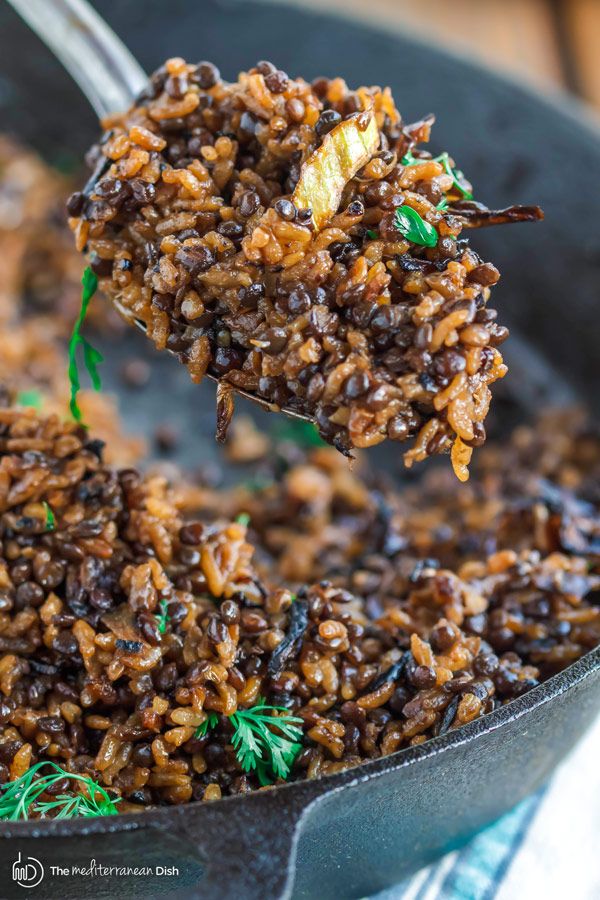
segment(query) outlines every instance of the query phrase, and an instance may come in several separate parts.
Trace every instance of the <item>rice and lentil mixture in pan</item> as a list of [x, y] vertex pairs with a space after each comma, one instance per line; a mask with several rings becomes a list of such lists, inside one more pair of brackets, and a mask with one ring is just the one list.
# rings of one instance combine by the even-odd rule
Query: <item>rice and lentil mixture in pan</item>
[[218, 434], [223, 437], [233, 410], [231, 389], [238, 389], [314, 419], [323, 438], [345, 453], [390, 440], [415, 441], [404, 457], [407, 467], [433, 454], [450, 451], [457, 476], [466, 481], [472, 449], [484, 443], [491, 384], [506, 373], [499, 346], [509, 334], [487, 303], [500, 274], [491, 263], [483, 261], [461, 235], [464, 228], [541, 218], [537, 207], [513, 207], [495, 213], [473, 200], [472, 189], [446, 152], [435, 157], [418, 146], [429, 139], [433, 116], [405, 125], [388, 88], [366, 87], [350, 90], [342, 79], [293, 80], [269, 62], [261, 62], [234, 83], [224, 82], [213, 63], [190, 65], [178, 58], [167, 60], [129, 111], [105, 123], [107, 131], [89, 157], [95, 169], [89, 188], [70, 197], [69, 211], [78, 249], [85, 251], [102, 288], [127, 318], [142, 323], [155, 346], [176, 353], [197, 382], [207, 374], [218, 379]]
[[[71, 387], [66, 366], [66, 342], [81, 303], [81, 261], [73, 246], [64, 205], [72, 187], [72, 179], [55, 171], [33, 151], [11, 138], [0, 134], [0, 404], [12, 397], [17, 405], [43, 407], [44, 411], [63, 414], [68, 405]], [[85, 389], [79, 398], [85, 420], [93, 423], [95, 436], [107, 442], [105, 461], [119, 465], [133, 465], [144, 455], [145, 443], [140, 437], [126, 434], [117, 411], [115, 400], [107, 394]], [[87, 320], [98, 330], [112, 332], [127, 326], [108, 304], [93, 304]]]
[[[446, 471], [431, 471], [420, 485], [401, 492], [359, 463], [354, 469], [331, 447], [304, 449], [285, 441], [272, 451], [256, 439], [262, 483], [218, 490], [205, 483], [191, 488], [158, 475], [113, 469], [102, 462], [102, 445], [79, 426], [7, 406], [0, 410], [0, 782], [24, 778], [41, 762], [60, 766], [46, 793], [29, 807], [29, 816], [48, 815], [70, 799], [83, 797], [68, 779], [78, 775], [104, 791], [113, 812], [248, 792], [266, 784], [336, 772], [454, 729], [516, 698], [599, 643], [600, 439], [580, 417], [546, 419], [534, 429], [518, 429], [509, 446], [484, 448], [472, 483], [463, 487]], [[241, 449], [234, 434], [230, 453], [243, 457], [250, 443], [246, 432]]]
[[[68, 310], [73, 308], [71, 286], [65, 301], [40, 314], [57, 278], [42, 283], [43, 303], [27, 306], [25, 280], [14, 265], [4, 282], [3, 318], [10, 325], [0, 336], [0, 819], [125, 813], [150, 806], [212, 800], [299, 778], [316, 778], [410, 746], [475, 719], [529, 690], [600, 643], [600, 438], [580, 412], [545, 414], [533, 428], [518, 428], [509, 441], [481, 449], [469, 485], [460, 485], [448, 469], [435, 468], [401, 488], [359, 456], [352, 465], [332, 447], [315, 440], [314, 428], [288, 425], [274, 439], [236, 418], [226, 448], [230, 463], [246, 464], [234, 488], [215, 486], [214, 471], [191, 481], [172, 469], [142, 472], [128, 466], [142, 454], [137, 439], [123, 436], [113, 407], [101, 394], [82, 397], [89, 430], [60, 416], [66, 406], [67, 375], [60, 372]], [[460, 236], [461, 228], [539, 218], [537, 207], [493, 212], [472, 200], [471, 188], [446, 153], [434, 158], [416, 145], [428, 139], [432, 119], [403, 125], [388, 89], [349, 90], [342, 80], [293, 81], [267, 62], [227, 85], [212, 65], [171, 60], [156, 74], [135, 108], [107, 125], [107, 135], [91, 155], [96, 169], [89, 188], [69, 199], [71, 223], [102, 288], [126, 316], [140, 320], [157, 346], [176, 352], [199, 381], [206, 373], [218, 378], [219, 431], [224, 434], [231, 409], [228, 389], [239, 388], [315, 418], [322, 438], [346, 454], [389, 437], [415, 445], [404, 455], [408, 464], [452, 447], [452, 466], [462, 481], [474, 446], [482, 444], [491, 383], [506, 371], [497, 347], [508, 333], [486, 304], [498, 275]], [[5, 168], [4, 179], [17, 180], [23, 209], [31, 209], [31, 235], [42, 234], [63, 184], [49, 180], [45, 197], [43, 171], [32, 156], [24, 169]], [[55, 265], [74, 269], [63, 242]], [[0, 240], [22, 240], [7, 223]], [[91, 308], [95, 323], [108, 321], [101, 307]]]

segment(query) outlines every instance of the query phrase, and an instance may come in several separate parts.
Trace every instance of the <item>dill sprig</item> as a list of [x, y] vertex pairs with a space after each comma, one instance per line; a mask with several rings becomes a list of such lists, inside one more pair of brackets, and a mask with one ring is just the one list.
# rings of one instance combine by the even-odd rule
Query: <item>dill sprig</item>
[[[43, 818], [59, 818], [92, 817], [117, 814], [116, 805], [121, 798], [112, 799], [106, 790], [89, 777], [69, 772], [51, 761], [42, 761], [29, 768], [21, 777], [0, 787], [0, 821], [14, 821], [30, 818], [30, 813], [34, 812]], [[47, 801], [39, 799], [48, 789], [67, 778], [74, 782], [72, 794], [58, 794]], [[52, 770], [47, 774], [40, 775], [40, 770], [47, 766]]]
[[56, 527], [56, 518], [54, 512], [50, 506], [46, 501], [43, 501], [43, 505], [45, 512], [45, 529], [47, 532], [54, 531]]
[[[261, 785], [265, 786], [271, 784], [275, 778], [287, 779], [293, 764], [302, 747], [303, 732], [301, 727], [303, 720], [299, 717], [290, 715], [286, 708], [267, 705], [264, 698], [260, 698], [255, 706], [248, 709], [239, 709], [229, 718], [234, 728], [234, 733], [231, 742], [236, 752], [238, 760], [244, 772], [256, 771]], [[208, 718], [195, 733], [197, 737], [204, 736], [218, 721], [216, 714], [210, 712]]]
[[195, 737], [198, 738], [204, 737], [207, 733], [209, 729], [213, 729], [218, 723], [218, 714], [212, 711], [208, 712], [206, 720], [197, 728], [195, 733]]
[[71, 388], [70, 405], [70, 410], [75, 420], [82, 423], [82, 414], [77, 401], [77, 395], [81, 387], [77, 359], [77, 350], [80, 344], [83, 348], [84, 364], [90, 376], [93, 387], [98, 392], [101, 388], [101, 380], [98, 370], [98, 364], [103, 362], [103, 356], [81, 333], [90, 302], [97, 288], [98, 278], [90, 268], [86, 266], [82, 279], [82, 293], [81, 308], [73, 329], [68, 348], [69, 361], [68, 374]]
[[[238, 710], [230, 719], [235, 729], [232, 742], [243, 770], [247, 772], [256, 770], [262, 786], [271, 783], [271, 776], [286, 779], [301, 748], [303, 719], [295, 716], [291, 716], [285, 708], [266, 705], [264, 698], [259, 698], [258, 702], [253, 708]], [[282, 715], [271, 715], [280, 711]]]

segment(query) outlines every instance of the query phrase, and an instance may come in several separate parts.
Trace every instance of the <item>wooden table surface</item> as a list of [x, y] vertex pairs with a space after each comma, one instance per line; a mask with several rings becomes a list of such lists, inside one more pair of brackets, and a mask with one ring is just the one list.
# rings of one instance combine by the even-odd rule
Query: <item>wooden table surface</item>
[[452, 48], [538, 85], [564, 88], [579, 95], [600, 110], [600, 0], [302, 0], [306, 4], [323, 9], [327, 7], [391, 27], [404, 28], [433, 39]]

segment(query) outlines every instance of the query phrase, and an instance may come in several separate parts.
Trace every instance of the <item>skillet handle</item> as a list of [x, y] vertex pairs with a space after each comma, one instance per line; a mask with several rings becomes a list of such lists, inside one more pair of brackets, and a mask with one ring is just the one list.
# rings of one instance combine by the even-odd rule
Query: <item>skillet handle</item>
[[180, 817], [176, 827], [183, 841], [194, 846], [202, 869], [202, 874], [193, 889], [185, 896], [214, 900], [289, 900], [293, 886], [296, 852], [301, 815], [310, 803], [310, 797], [295, 797], [294, 792], [285, 790], [257, 792], [229, 802], [226, 800], [187, 808], [187, 814]]

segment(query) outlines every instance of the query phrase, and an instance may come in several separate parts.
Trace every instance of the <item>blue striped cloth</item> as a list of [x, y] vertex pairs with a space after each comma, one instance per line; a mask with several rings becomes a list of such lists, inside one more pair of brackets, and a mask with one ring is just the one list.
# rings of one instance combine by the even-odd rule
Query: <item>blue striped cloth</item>
[[550, 783], [492, 825], [483, 830], [462, 849], [449, 854], [409, 879], [376, 895], [370, 900], [528, 900], [570, 897], [574, 900], [598, 900], [600, 896], [600, 869], [597, 843], [600, 832], [600, 767], [597, 762], [600, 731], [600, 719], [560, 767]]

